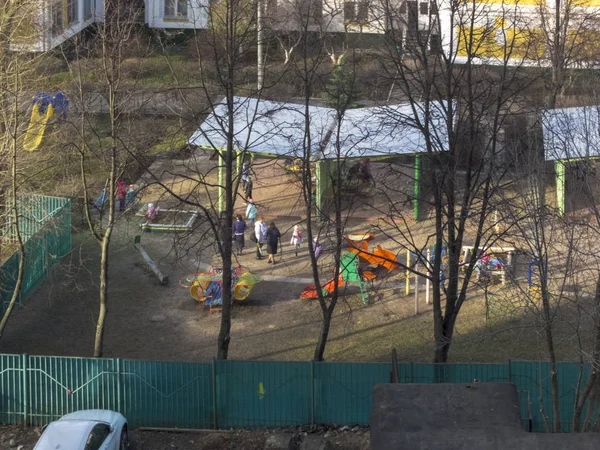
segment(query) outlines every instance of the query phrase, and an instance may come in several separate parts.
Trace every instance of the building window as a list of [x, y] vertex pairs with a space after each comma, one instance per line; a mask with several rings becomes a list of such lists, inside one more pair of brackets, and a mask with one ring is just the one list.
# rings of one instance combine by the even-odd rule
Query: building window
[[369, 4], [368, 2], [359, 2], [357, 5], [356, 22], [360, 24], [365, 24], [368, 22]]
[[406, 1], [405, 1], [401, 3], [400, 8], [400, 14], [406, 14], [407, 10], [407, 8]]
[[420, 14], [423, 15], [428, 15], [429, 13], [429, 4], [425, 2], [421, 2], [419, 6], [420, 6]]
[[355, 2], [344, 2], [344, 22], [347, 23], [354, 23], [355, 15]]
[[430, 2], [430, 12], [432, 16], [436, 16], [438, 13], [438, 9], [437, 5], [436, 0], [434, 0]]
[[79, 0], [67, 0], [67, 26], [71, 26], [79, 22], [79, 13], [78, 8], [79, 4]]
[[93, 0], [84, 0], [83, 7], [83, 16], [84, 20], [86, 20], [92, 17], [93, 11]]
[[164, 18], [187, 18], [188, 14], [188, 0], [165, 0], [164, 13]]
[[298, 9], [301, 15], [304, 20], [308, 18], [310, 22], [314, 23], [318, 23], [322, 20], [323, 12], [323, 5], [322, 0], [299, 0], [297, 4]]
[[312, 7], [312, 17], [315, 22], [318, 22], [322, 20], [323, 14], [323, 5], [322, 0], [313, 0], [311, 1]]
[[442, 53], [442, 46], [440, 36], [436, 34], [432, 34], [430, 37], [430, 54], [434, 55], [438, 55]]
[[344, 22], [347, 24], [364, 24], [368, 23], [369, 3], [367, 2], [344, 2]]
[[51, 16], [51, 22], [50, 31], [53, 36], [58, 36], [62, 34], [64, 30], [63, 13], [63, 5], [61, 0], [57, 0], [52, 3], [50, 12]]

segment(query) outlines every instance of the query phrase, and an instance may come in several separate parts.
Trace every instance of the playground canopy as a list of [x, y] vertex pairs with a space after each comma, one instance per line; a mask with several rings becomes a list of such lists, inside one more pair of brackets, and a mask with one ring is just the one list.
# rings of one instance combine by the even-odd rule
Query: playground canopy
[[[426, 152], [427, 148], [423, 133], [419, 127], [424, 122], [425, 105], [420, 103], [351, 109], [346, 111], [339, 126], [340, 145], [338, 146], [336, 126], [338, 122], [336, 111], [331, 108], [309, 106], [310, 126], [314, 159], [334, 158], [339, 148], [340, 157], [351, 158], [385, 156]], [[305, 105], [242, 97], [234, 97], [234, 149], [279, 156], [301, 156], [305, 134]], [[224, 98], [189, 140], [190, 144], [207, 148], [226, 149], [227, 106]], [[431, 102], [429, 106], [429, 115], [431, 122], [429, 128], [433, 151], [444, 151], [448, 149], [448, 136], [443, 103]]]
[[[305, 105], [242, 97], [234, 97], [234, 149], [277, 156], [284, 156], [301, 155], [305, 134]], [[202, 147], [221, 149], [227, 149], [226, 131], [228, 126], [227, 107], [226, 100], [224, 99], [214, 107], [213, 111], [189, 140], [190, 144]], [[327, 142], [336, 123], [335, 111], [329, 108], [309, 106], [310, 122], [310, 132], [312, 139], [312, 147], [317, 151]]]
[[545, 110], [542, 114], [542, 127], [545, 156], [546, 161], [553, 161], [580, 158], [600, 157], [600, 105], [592, 106]]
[[[415, 154], [427, 151], [427, 145], [422, 130], [418, 127], [423, 125], [425, 116], [424, 112], [425, 106], [419, 103], [351, 109], [346, 111], [339, 128], [339, 146], [336, 138], [337, 134], [331, 139], [324, 152], [324, 158], [334, 158], [340, 151], [340, 157], [367, 157], [386, 156], [402, 154]], [[448, 151], [447, 127], [444, 119], [445, 115], [442, 103], [429, 103], [430, 121], [429, 127], [432, 151]]]

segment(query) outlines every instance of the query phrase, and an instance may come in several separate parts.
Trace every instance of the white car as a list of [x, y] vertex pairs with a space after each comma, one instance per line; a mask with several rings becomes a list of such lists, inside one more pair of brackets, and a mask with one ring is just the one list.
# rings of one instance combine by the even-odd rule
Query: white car
[[50, 423], [44, 430], [39, 440], [33, 450], [126, 450], [128, 446], [128, 432], [126, 419], [119, 413], [108, 410], [83, 410], [68, 414], [56, 421]]

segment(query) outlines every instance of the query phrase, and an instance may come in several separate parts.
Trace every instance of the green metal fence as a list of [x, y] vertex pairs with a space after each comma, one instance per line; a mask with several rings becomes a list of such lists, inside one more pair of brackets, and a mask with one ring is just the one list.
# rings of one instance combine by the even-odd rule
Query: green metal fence
[[[391, 363], [344, 363], [217, 361], [208, 364], [16, 355], [0, 355], [0, 423], [44, 424], [74, 410], [90, 408], [107, 408], [122, 412], [133, 427], [146, 426], [188, 428], [277, 427], [307, 424], [365, 425], [369, 423], [373, 384], [390, 382]], [[506, 364], [429, 364], [399, 363], [400, 381], [404, 383], [461, 383], [479, 381], [512, 382], [518, 387], [522, 418], [531, 420], [533, 431], [545, 432], [541, 408], [540, 397], [548, 416], [552, 417], [549, 363], [511, 361]], [[564, 431], [570, 431], [580, 367], [577, 363], [561, 363], [557, 366], [560, 389], [561, 424]], [[587, 379], [590, 367], [584, 366], [582, 384]]]
[[[31, 195], [19, 199], [18, 203], [19, 219], [19, 229], [24, 240], [26, 257], [24, 278], [19, 297], [19, 303], [23, 303], [40, 285], [47, 278], [49, 270], [63, 256], [71, 251], [71, 199], [36, 195]], [[15, 287], [20, 259], [20, 253], [15, 251], [0, 267], [0, 315], [2, 315], [11, 298]], [[15, 238], [15, 228], [13, 223], [9, 221], [3, 233], [3, 237], [7, 242]]]

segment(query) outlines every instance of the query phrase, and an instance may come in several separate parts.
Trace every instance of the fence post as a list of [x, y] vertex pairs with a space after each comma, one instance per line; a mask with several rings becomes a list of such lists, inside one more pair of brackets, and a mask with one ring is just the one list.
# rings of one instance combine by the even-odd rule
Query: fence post
[[28, 393], [29, 388], [28, 383], [28, 375], [27, 375], [29, 363], [29, 358], [27, 354], [23, 354], [21, 360], [22, 358], [22, 386], [23, 408], [23, 422], [26, 427], [29, 421], [28, 420], [28, 408], [29, 398]]
[[507, 363], [508, 365], [508, 382], [511, 383], [512, 383], [512, 379], [511, 360], [510, 358]]
[[413, 366], [413, 362], [410, 362], [410, 383], [414, 383], [414, 379]]
[[315, 377], [314, 360], [311, 360], [310, 365], [311, 363], [311, 425], [315, 424], [314, 416], [315, 418]]
[[213, 403], [213, 425], [214, 429], [218, 429], [217, 404], [217, 399], [216, 378], [217, 374], [216, 373], [216, 361], [213, 356], [212, 365], [212, 381]]

